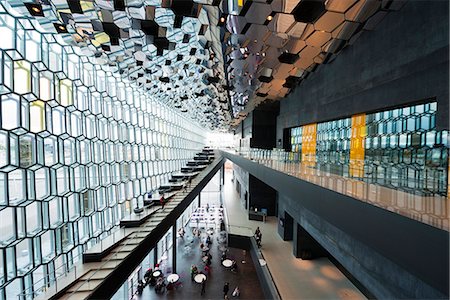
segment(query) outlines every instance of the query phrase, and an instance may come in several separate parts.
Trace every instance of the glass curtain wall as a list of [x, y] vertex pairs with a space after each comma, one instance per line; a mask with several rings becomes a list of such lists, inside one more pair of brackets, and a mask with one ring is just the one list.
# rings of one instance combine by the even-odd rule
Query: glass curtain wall
[[[335, 174], [357, 178], [369, 182], [413, 193], [447, 195], [449, 139], [448, 131], [440, 131], [436, 129], [436, 122], [437, 102], [430, 100], [431, 102], [372, 113], [355, 115], [351, 117], [317, 124], [316, 147], [315, 157], [317, 158], [316, 168]], [[291, 129], [291, 146], [292, 152], [301, 154], [292, 157], [301, 159], [305, 144], [304, 129], [307, 125]]]
[[59, 274], [63, 274], [77, 261], [84, 250], [117, 225], [122, 216], [130, 212], [138, 201], [141, 205], [147, 192], [154, 190], [169, 178], [170, 173], [179, 169], [204, 146], [205, 130], [151, 97], [146, 91], [129, 82], [116, 73], [108, 72], [108, 67], [91, 64], [88, 58], [78, 55], [78, 50], [62, 43], [52, 34], [40, 33], [34, 22], [11, 14], [0, 3], [0, 239], [0, 299], [15, 299], [19, 293], [29, 293], [46, 286]]

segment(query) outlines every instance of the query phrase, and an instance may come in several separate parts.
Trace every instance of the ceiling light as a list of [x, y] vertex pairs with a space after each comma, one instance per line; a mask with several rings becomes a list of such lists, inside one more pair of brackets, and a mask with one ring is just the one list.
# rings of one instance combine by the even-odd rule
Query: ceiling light
[[220, 20], [221, 23], [224, 23], [225, 22], [225, 18], [223, 17], [221, 17]]
[[267, 19], [269, 21], [270, 21], [274, 18], [272, 17], [274, 16], [271, 15], [267, 16], [266, 20]]
[[24, 4], [29, 12], [32, 16], [38, 16], [42, 17], [44, 16], [43, 12], [42, 5], [38, 3], [24, 3]]

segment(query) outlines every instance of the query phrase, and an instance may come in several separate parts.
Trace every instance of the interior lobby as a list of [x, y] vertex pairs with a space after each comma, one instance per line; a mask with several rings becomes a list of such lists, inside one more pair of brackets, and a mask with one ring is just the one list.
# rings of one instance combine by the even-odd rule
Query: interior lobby
[[450, 164], [449, 149], [449, 1], [441, 0], [1, 0], [0, 5], [0, 300], [26, 299], [449, 299]]

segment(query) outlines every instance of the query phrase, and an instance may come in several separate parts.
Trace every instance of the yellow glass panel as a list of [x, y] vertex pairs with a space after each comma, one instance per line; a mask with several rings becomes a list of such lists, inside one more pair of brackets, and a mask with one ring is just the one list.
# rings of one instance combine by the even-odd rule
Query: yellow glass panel
[[448, 182], [447, 193], [447, 198], [449, 198], [450, 200], [450, 156], [448, 159], [448, 169], [447, 178]]
[[42, 101], [35, 101], [31, 103], [30, 108], [30, 131], [33, 132], [39, 132], [45, 130], [45, 113], [44, 102]]
[[95, 42], [99, 43], [100, 44], [106, 43], [111, 41], [110, 40], [110, 39], [108, 35], [102, 32], [102, 33], [95, 34]]
[[62, 79], [64, 80], [60, 80], [60, 95], [59, 99], [60, 104], [64, 106], [68, 106], [73, 104], [72, 85], [72, 81], [68, 79]]
[[313, 124], [306, 125], [302, 127], [302, 163], [309, 165], [315, 165], [316, 161], [316, 149], [317, 127], [317, 123], [313, 123]]
[[92, 1], [80, 1], [80, 4], [83, 11], [91, 10], [94, 9], [94, 5], [93, 5]]
[[14, 91], [20, 94], [31, 92], [31, 78], [30, 63], [27, 62], [23, 60], [21, 61], [15, 61], [14, 64]]
[[244, 5], [244, 0], [238, 0], [238, 6], [241, 7]]
[[41, 76], [39, 80], [39, 87], [40, 85], [39, 93], [40, 99], [45, 100], [50, 100], [51, 98], [51, 80], [43, 76]]
[[365, 148], [366, 126], [366, 114], [359, 114], [352, 116], [351, 134], [350, 143], [350, 161], [349, 170], [350, 176], [355, 177], [364, 177], [364, 164]]

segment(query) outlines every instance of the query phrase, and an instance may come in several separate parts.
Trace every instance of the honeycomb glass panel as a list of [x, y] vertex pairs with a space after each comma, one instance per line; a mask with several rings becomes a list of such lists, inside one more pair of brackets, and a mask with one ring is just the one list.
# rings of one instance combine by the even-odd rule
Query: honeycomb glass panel
[[35, 101], [31, 103], [30, 108], [30, 131], [33, 132], [39, 132], [45, 130], [45, 111], [44, 102], [42, 101]]
[[14, 90], [16, 93], [23, 94], [30, 92], [31, 92], [31, 66], [29, 62], [22, 60], [20, 61], [15, 61], [14, 64]]
[[7, 130], [16, 128], [20, 126], [20, 101], [18, 95], [3, 95], [1, 99], [2, 99], [1, 108], [2, 115], [1, 116], [2, 127]]
[[[144, 88], [132, 85], [126, 78], [98, 67], [96, 60], [78, 56], [79, 50], [47, 33], [43, 35], [25, 18], [12, 16], [1, 3], [0, 8], [0, 100], [0, 219], [7, 221], [2, 223], [0, 233], [0, 272], [7, 275], [0, 279], [0, 297], [7, 294], [15, 299], [19, 293], [34, 293], [44, 284], [38, 279], [51, 278], [47, 285], [53, 285], [55, 267], [72, 259], [70, 250], [90, 247], [96, 243], [97, 235], [119, 225], [120, 219], [131, 212], [139, 200], [141, 205], [145, 195], [158, 187], [159, 183], [167, 179], [169, 173], [178, 169], [203, 146], [206, 132], [202, 127], [167, 107]], [[154, 145], [166, 147], [155, 151]]]
[[63, 79], [59, 81], [59, 87], [60, 91], [59, 96], [59, 100], [60, 104], [64, 106], [68, 106], [73, 104], [72, 84], [72, 81], [68, 79]]

